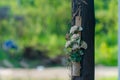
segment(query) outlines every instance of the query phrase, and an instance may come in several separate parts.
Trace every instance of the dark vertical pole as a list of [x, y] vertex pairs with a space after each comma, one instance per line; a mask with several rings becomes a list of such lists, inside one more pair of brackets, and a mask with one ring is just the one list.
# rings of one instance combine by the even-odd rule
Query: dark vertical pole
[[[73, 80], [94, 80], [94, 36], [95, 24], [94, 9], [94, 0], [72, 0], [72, 15], [74, 15], [74, 14], [78, 8], [78, 6], [81, 6], [81, 10], [82, 24], [83, 29], [82, 34], [82, 38], [88, 45], [87, 51], [86, 49], [85, 51], [85, 55], [83, 56], [82, 65], [82, 69], [81, 76], [79, 77], [74, 78]], [[74, 25], [75, 20], [73, 18], [72, 24]], [[77, 4], [80, 2], [81, 2], [81, 4]]]

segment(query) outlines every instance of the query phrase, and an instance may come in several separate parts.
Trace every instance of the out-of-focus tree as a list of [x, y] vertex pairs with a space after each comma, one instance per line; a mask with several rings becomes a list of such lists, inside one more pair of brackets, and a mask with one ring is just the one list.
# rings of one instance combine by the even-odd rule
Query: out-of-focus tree
[[117, 19], [118, 21], [117, 16], [118, 18], [117, 11], [118, 6], [117, 8], [118, 3], [117, 0], [103, 0], [99, 1], [95, 0], [96, 17], [96, 39], [95, 37], [96, 41], [95, 45], [96, 47], [96, 64], [114, 65], [117, 65], [117, 50], [118, 52], [117, 43], [117, 31], [118, 27], [116, 26], [118, 26]]
[[2, 35], [1, 36], [3, 41], [7, 39], [12, 39], [16, 40], [16, 41], [21, 48], [23, 48], [26, 46], [36, 46], [41, 47], [38, 45], [44, 45], [51, 55], [59, 54], [64, 53], [60, 51], [65, 47], [63, 47], [65, 42], [64, 37], [69, 27], [68, 24], [70, 21], [71, 16], [71, 12], [70, 8], [71, 4], [70, 0], [61, 1], [55, 0], [51, 1], [47, 0], [10, 0], [9, 3], [6, 1], [2, 0], [1, 7], [4, 5], [6, 5], [10, 6], [10, 10], [9, 15], [10, 13], [10, 19], [8, 20], [2, 20], [1, 25], [1, 27], [5, 28], [4, 32], [3, 30], [0, 32], [4, 34]]

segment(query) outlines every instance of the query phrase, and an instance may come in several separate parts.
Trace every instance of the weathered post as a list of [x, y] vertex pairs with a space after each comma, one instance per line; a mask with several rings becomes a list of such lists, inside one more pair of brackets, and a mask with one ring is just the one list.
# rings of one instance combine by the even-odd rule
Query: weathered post
[[[72, 21], [72, 25], [75, 25], [75, 16], [81, 16], [82, 20], [81, 18], [81, 25], [83, 29], [82, 34], [82, 39], [86, 42], [88, 46], [87, 50], [85, 50], [85, 54], [84, 54], [82, 59], [81, 64], [80, 76], [77, 76], [72, 79], [73, 80], [94, 80], [94, 36], [95, 24], [94, 9], [94, 0], [72, 0], [72, 16], [73, 20]], [[79, 10], [80, 12], [77, 11]]]

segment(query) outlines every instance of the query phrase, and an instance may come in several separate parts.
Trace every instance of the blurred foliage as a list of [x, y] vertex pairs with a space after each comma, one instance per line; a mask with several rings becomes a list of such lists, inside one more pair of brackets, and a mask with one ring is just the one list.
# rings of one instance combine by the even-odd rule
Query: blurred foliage
[[[17, 44], [19, 48], [20, 53], [22, 53], [22, 50], [27, 46], [33, 46], [37, 48], [42, 50], [46, 50], [49, 52], [49, 56], [53, 57], [59, 54], [64, 54], [64, 50], [63, 52], [65, 41], [64, 37], [69, 28], [70, 28], [70, 24], [69, 23], [71, 19], [71, 0], [0, 0], [0, 7], [7, 7], [8, 11], [9, 14], [5, 14], [9, 16], [8, 17], [4, 19], [0, 18], [0, 44], [5, 41], [10, 39], [14, 40]], [[118, 52], [117, 43], [117, 28], [118, 24], [117, 23], [117, 4], [118, 4], [117, 0], [95, 0], [95, 15], [96, 19], [95, 44], [95, 58], [96, 64], [111, 65], [117, 65], [117, 50]], [[0, 60], [6, 57], [6, 56], [2, 50], [1, 49], [0, 56]]]
[[1, 28], [0, 34], [2, 34], [0, 37], [1, 42], [8, 39], [13, 39], [18, 44], [21, 49], [25, 47], [23, 46], [36, 46], [40, 48], [44, 49], [43, 46], [48, 50], [50, 54], [48, 55], [53, 56], [63, 53], [63, 52], [60, 51], [63, 50], [63, 47], [65, 43], [64, 36], [68, 29], [68, 24], [67, 24], [70, 20], [71, 12], [70, 8], [71, 4], [70, 0], [65, 0], [61, 1], [55, 0], [52, 1], [48, 0], [1, 0], [2, 2], [0, 3], [1, 7], [4, 6], [6, 6], [10, 8], [10, 16], [9, 20], [3, 20], [0, 22]]
[[116, 66], [117, 64], [117, 57], [118, 53], [117, 55], [118, 51], [117, 40], [118, 20], [118, 14], [117, 16], [118, 11], [117, 13], [118, 5], [117, 7], [118, 3], [117, 0], [101, 0], [99, 1], [95, 0], [95, 10], [96, 16], [95, 14], [96, 20], [96, 28], [95, 35], [96, 33], [95, 38], [95, 58], [96, 64], [101, 64], [110, 66], [110, 65], [114, 66], [112, 65]]

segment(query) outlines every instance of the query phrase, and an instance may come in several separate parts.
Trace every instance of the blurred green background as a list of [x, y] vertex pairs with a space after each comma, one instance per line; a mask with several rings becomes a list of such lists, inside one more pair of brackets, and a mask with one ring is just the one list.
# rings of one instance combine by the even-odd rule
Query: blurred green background
[[[38, 65], [44, 65], [51, 64], [48, 66], [54, 65], [54, 66], [58, 65], [60, 59], [65, 55], [64, 49], [65, 39], [65, 35], [68, 31], [71, 26], [70, 27], [71, 15], [71, 0], [0, 0], [0, 52], [0, 66], [7, 67], [34, 67]], [[118, 20], [117, 22], [118, 14], [117, 16], [118, 10], [117, 12], [118, 6], [117, 8], [118, 3], [117, 0], [95, 0], [95, 15], [96, 19], [95, 38], [95, 64], [98, 65], [113, 66], [117, 66], [117, 52], [118, 54], [117, 40]], [[10, 41], [14, 43], [17, 48], [5, 48], [4, 45], [6, 41]], [[56, 65], [53, 64], [56, 63]]]

